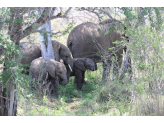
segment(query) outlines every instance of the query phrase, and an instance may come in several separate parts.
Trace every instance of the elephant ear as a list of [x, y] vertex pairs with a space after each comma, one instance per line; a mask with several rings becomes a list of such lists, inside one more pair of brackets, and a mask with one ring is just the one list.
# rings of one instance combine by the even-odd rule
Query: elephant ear
[[75, 66], [83, 71], [86, 71], [86, 69], [84, 61], [80, 59], [76, 59], [78, 60], [75, 60], [74, 64]]
[[56, 60], [50, 59], [47, 61], [46, 62], [46, 70], [53, 78], [57, 77], [55, 75], [55, 69], [56, 71], [55, 67], [55, 65], [54, 61]]

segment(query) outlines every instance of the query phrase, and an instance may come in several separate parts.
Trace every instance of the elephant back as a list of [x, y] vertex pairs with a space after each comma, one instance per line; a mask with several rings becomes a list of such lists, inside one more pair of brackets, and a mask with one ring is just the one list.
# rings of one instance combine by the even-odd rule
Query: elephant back
[[[121, 41], [121, 36], [118, 32], [117, 34], [117, 30], [113, 30], [112, 32], [109, 32], [109, 27], [106, 23], [105, 25], [97, 24], [90, 22], [86, 22], [88, 23], [84, 23], [77, 26], [71, 31], [68, 37], [67, 44], [67, 45], [70, 50], [72, 54], [73, 58], [82, 58], [84, 57], [93, 59], [97, 62], [100, 62], [101, 60], [101, 55], [108, 52], [108, 54], [110, 53], [108, 49], [114, 46], [113, 42], [117, 40]], [[110, 34], [107, 34], [108, 33]]]
[[41, 57], [39, 58], [38, 58], [32, 61], [31, 64], [30, 69], [30, 73], [29, 74], [34, 78], [38, 79], [39, 75], [41, 78], [45, 78], [46, 74], [46, 70], [45, 65], [46, 60]]
[[24, 64], [29, 64], [35, 59], [41, 57], [41, 48], [40, 43], [33, 43], [25, 42], [21, 42], [20, 45], [22, 46], [21, 51], [23, 58], [21, 59], [21, 63]]
[[[85, 23], [84, 23], [77, 26], [71, 31], [68, 37], [67, 44], [67, 45], [70, 50], [74, 59], [75, 58], [89, 57], [90, 53], [90, 52], [88, 53], [86, 52], [88, 48], [92, 48], [90, 50], [94, 52], [95, 50], [95, 48], [94, 47], [90, 47], [90, 45], [93, 45], [93, 40], [98, 38], [99, 36], [100, 38], [100, 35], [98, 31], [99, 25], [89, 22]], [[85, 49], [84, 47], [85, 44]]]

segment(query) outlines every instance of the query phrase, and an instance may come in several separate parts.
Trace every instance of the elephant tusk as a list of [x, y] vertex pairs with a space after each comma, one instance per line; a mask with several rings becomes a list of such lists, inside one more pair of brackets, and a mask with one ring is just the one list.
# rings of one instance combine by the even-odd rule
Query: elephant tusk
[[69, 68], [71, 71], [72, 72], [71, 66], [68, 64]]
[[48, 71], [46, 75], [45, 81], [47, 81], [48, 75]]

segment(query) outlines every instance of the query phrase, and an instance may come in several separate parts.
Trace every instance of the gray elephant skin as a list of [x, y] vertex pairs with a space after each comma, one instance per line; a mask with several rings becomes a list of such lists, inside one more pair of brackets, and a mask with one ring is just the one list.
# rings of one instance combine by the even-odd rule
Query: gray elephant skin
[[[117, 41], [115, 40], [121, 41], [122, 39], [122, 37], [121, 36], [125, 34], [121, 33], [118, 33], [118, 29], [122, 27], [123, 30], [124, 26], [117, 21], [115, 20], [112, 21], [108, 20], [100, 24], [97, 24], [90, 22], [83, 23], [73, 28], [73, 29], [70, 33], [67, 40], [67, 45], [70, 50], [72, 54], [73, 58], [84, 58], [82, 57], [94, 59], [97, 62], [95, 63], [103, 62], [104, 71], [103, 72], [103, 77], [106, 69], [106, 65], [102, 56], [105, 55], [105, 57], [109, 60], [105, 60], [110, 64], [111, 64], [111, 58], [112, 56], [117, 56], [117, 68], [119, 67], [120, 69], [122, 61], [123, 47], [119, 46], [121, 47], [116, 48], [116, 46], [113, 42]], [[115, 55], [114, 54], [113, 55], [111, 50], [108, 49], [114, 47], [115, 47]], [[115, 24], [117, 26], [112, 26]], [[112, 28], [112, 32], [111, 30]]]
[[88, 70], [93, 71], [97, 70], [97, 66], [96, 64], [92, 59], [88, 58], [77, 58], [73, 59], [73, 71], [72, 71], [70, 76], [75, 76], [75, 83], [77, 83], [77, 90], [81, 90], [83, 85], [85, 82], [84, 80], [85, 76], [85, 71]]
[[32, 43], [26, 42], [22, 42], [20, 43], [21, 47], [21, 53], [22, 55], [21, 62], [24, 66], [25, 70], [24, 73], [29, 74], [29, 67], [32, 61], [37, 58], [41, 57], [41, 45], [38, 43]]
[[[27, 71], [26, 74], [29, 74], [28, 69], [29, 71], [29, 66], [34, 59], [41, 57], [41, 47], [40, 43], [33, 43], [23, 42], [19, 44], [22, 46], [21, 50], [23, 57], [21, 60], [21, 62], [24, 66], [25, 65], [27, 66], [25, 67]], [[68, 71], [67, 76], [69, 80], [70, 71], [68, 65], [69, 64], [72, 68], [73, 66], [73, 58], [72, 60], [71, 55], [69, 49], [64, 45], [58, 42], [59, 41], [52, 40], [52, 44], [54, 52], [55, 58], [56, 61], [60, 61], [60, 59], [62, 59], [67, 68], [67, 73]]]
[[[32, 61], [29, 72], [29, 76], [30, 75], [34, 78], [36, 79], [34, 80], [38, 80], [39, 76], [41, 79], [39, 83], [45, 83], [42, 81], [47, 81], [53, 83], [48, 87], [52, 88], [49, 90], [53, 90], [54, 88], [52, 87], [58, 87], [58, 84], [53, 82], [56, 82], [55, 79], [57, 75], [61, 81], [63, 81], [62, 85], [66, 85], [68, 83], [67, 78], [67, 71], [65, 65], [63, 63], [56, 61], [52, 59], [45, 59], [41, 57], [39, 58], [38, 58]], [[54, 86], [51, 86], [52, 85]]]

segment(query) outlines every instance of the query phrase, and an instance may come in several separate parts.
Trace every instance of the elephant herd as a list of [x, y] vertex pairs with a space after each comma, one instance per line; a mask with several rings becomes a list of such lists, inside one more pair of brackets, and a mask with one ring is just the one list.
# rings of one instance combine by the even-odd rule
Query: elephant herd
[[[52, 59], [46, 60], [41, 57], [41, 47], [40, 43], [33, 43], [23, 42], [19, 44], [22, 45], [21, 51], [23, 56], [21, 60], [22, 64], [26, 65], [24, 73], [29, 74], [36, 80], [40, 77], [41, 84], [47, 81], [51, 82], [52, 90], [60, 85], [54, 81], [58, 75], [59, 80], [63, 81], [62, 85], [66, 85], [68, 83], [71, 76], [75, 76], [75, 83], [77, 83], [77, 90], [81, 90], [83, 85], [85, 82], [84, 77], [85, 79], [85, 71], [88, 70], [93, 71], [98, 69], [96, 63], [103, 62], [103, 69], [104, 67], [103, 76], [107, 69], [107, 64], [110, 68], [112, 59], [111, 61], [112, 56], [117, 56], [116, 63], [114, 67], [114, 72], [118, 77], [118, 71], [121, 66], [123, 53], [123, 49], [122, 45], [118, 46], [113, 42], [122, 40], [123, 33], [119, 32], [119, 28], [125, 27], [116, 20], [107, 20], [103, 22], [98, 24], [90, 22], [83, 23], [73, 28], [68, 37], [67, 42], [67, 46], [64, 45], [57, 41], [53, 40], [52, 43], [53, 48], [56, 61]], [[61, 58], [63, 62], [59, 62]], [[114, 48], [114, 50], [110, 49]], [[72, 53], [72, 58], [71, 56]]]
[[[69, 77], [71, 76], [75, 76], [75, 83], [77, 83], [77, 89], [80, 90], [81, 90], [83, 84], [85, 71], [88, 70], [89, 70], [93, 71], [97, 69], [97, 66], [93, 59], [87, 58], [83, 58], [73, 59], [71, 56], [70, 50], [64, 45], [57, 41], [53, 40], [52, 41], [52, 45], [53, 47], [56, 60], [56, 61], [52, 59], [45, 59], [41, 57], [41, 47], [40, 43], [34, 43], [22, 42], [20, 43], [21, 47], [21, 51], [23, 58], [22, 56], [21, 63], [26, 66], [25, 67], [24, 73], [27, 74], [31, 75], [35, 80], [41, 79], [40, 82], [41, 84], [45, 84], [47, 81], [51, 82], [50, 87], [50, 91], [51, 91], [55, 88], [59, 87], [59, 83], [55, 83], [57, 82], [55, 80], [58, 75], [60, 81], [63, 81], [62, 85], [66, 85], [69, 81]], [[62, 62], [59, 60], [62, 59]], [[70, 68], [69, 66], [70, 64]]]

